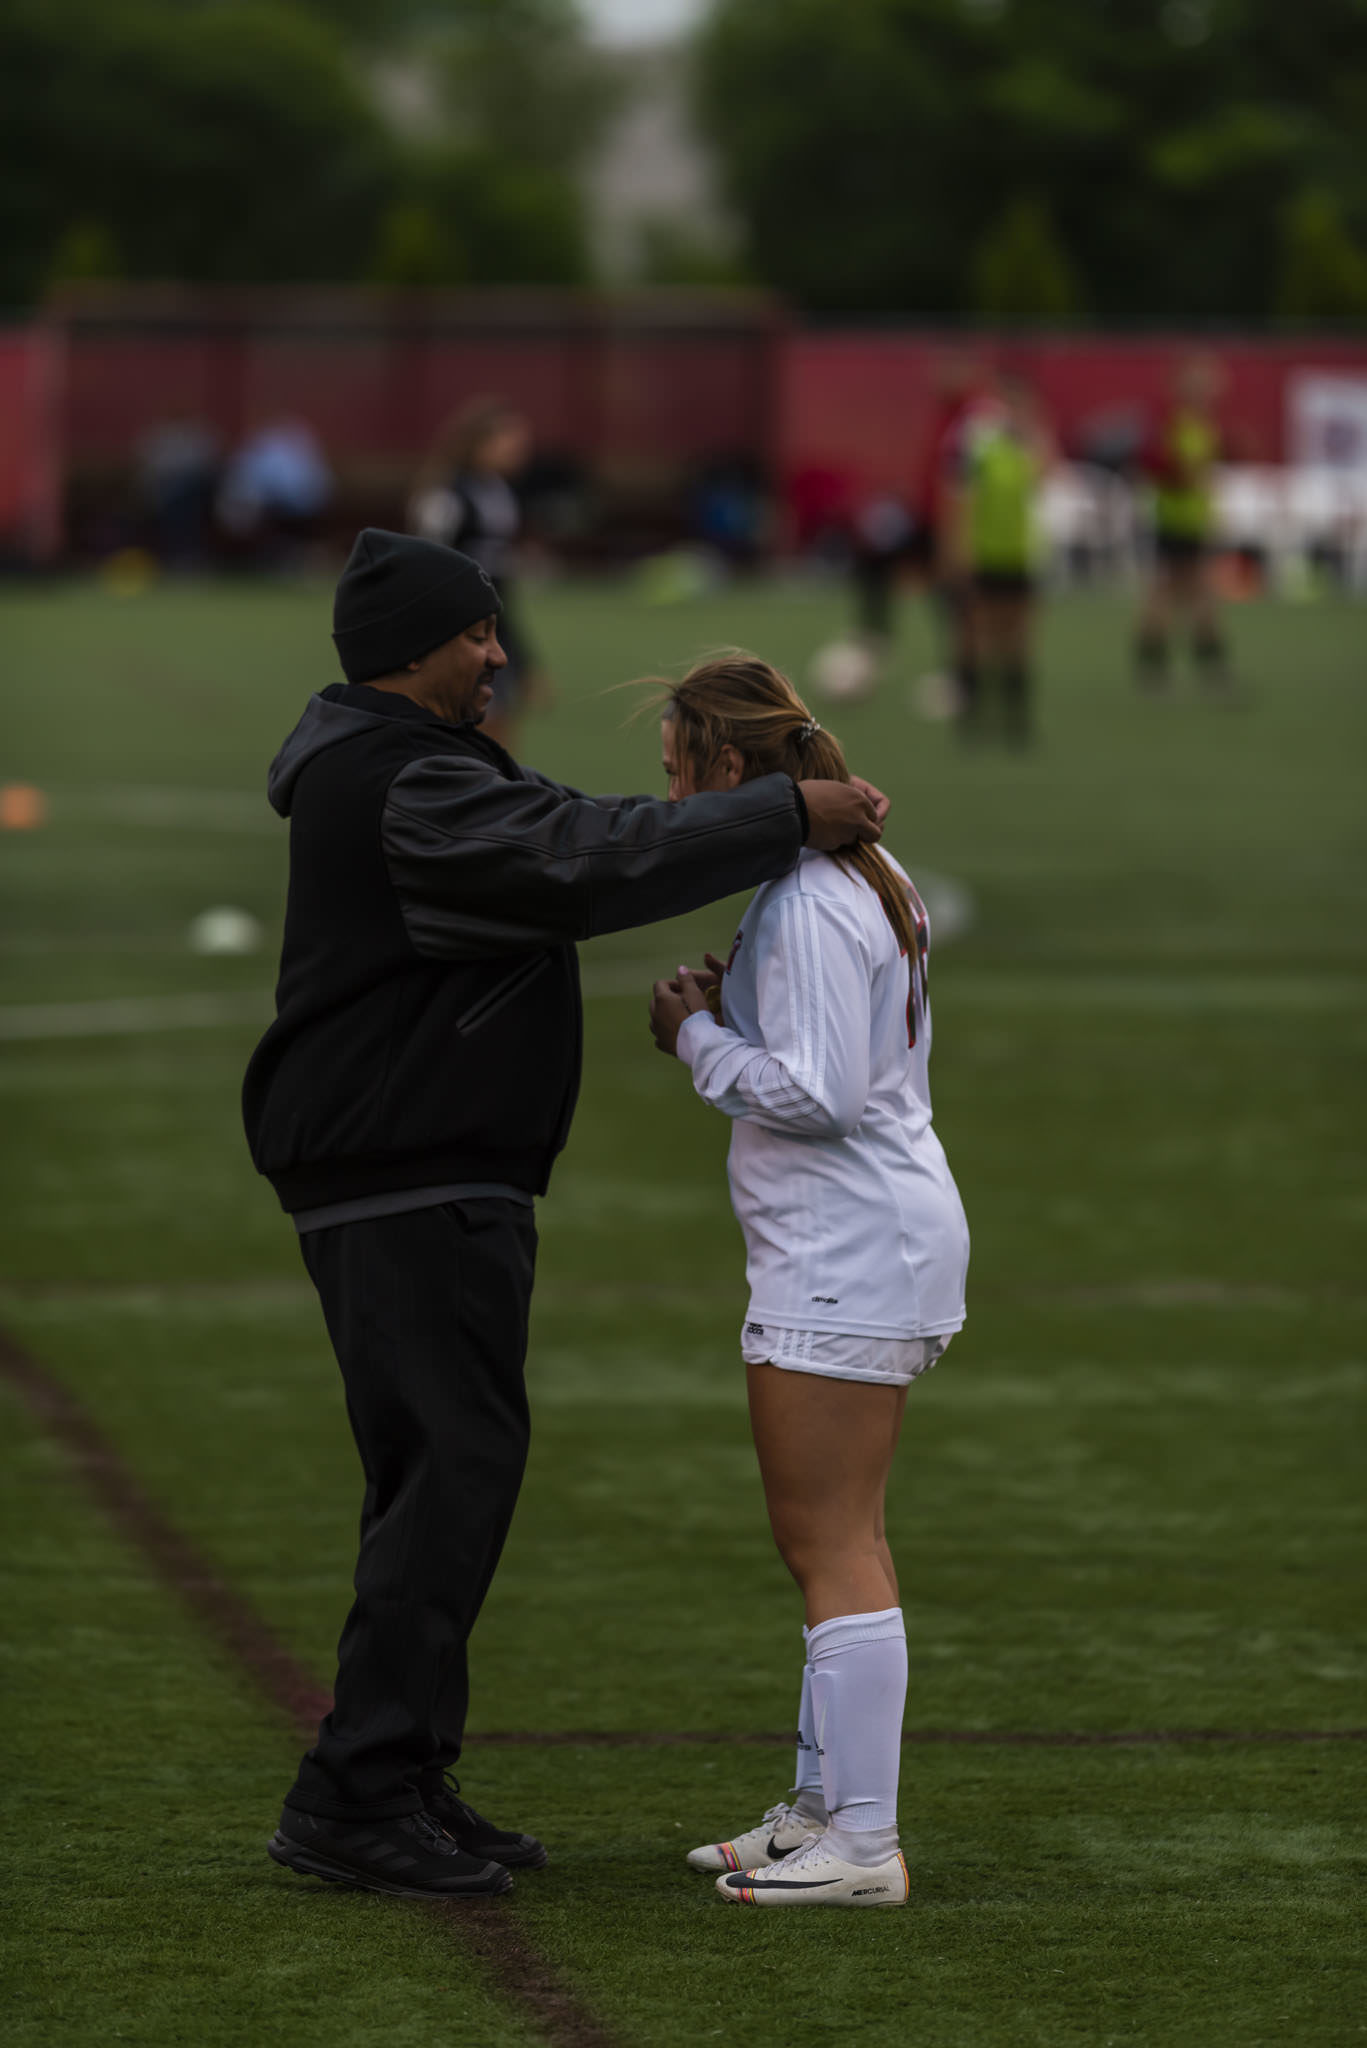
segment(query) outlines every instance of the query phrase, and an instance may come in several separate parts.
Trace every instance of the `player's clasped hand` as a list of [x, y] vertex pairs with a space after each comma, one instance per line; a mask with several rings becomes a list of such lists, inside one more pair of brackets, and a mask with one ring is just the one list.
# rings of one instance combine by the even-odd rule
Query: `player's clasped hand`
[[709, 1009], [704, 986], [714, 978], [711, 974], [699, 978], [689, 967], [680, 966], [676, 980], [661, 979], [654, 982], [649, 1016], [651, 1029], [657, 1050], [672, 1056], [676, 1053], [679, 1030], [688, 1016]]

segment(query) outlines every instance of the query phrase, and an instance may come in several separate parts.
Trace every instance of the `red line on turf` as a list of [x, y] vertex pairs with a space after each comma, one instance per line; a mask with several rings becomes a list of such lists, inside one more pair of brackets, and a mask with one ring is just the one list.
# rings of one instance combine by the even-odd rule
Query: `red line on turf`
[[[0, 1330], [0, 1376], [15, 1390], [45, 1432], [63, 1447], [84, 1487], [120, 1533], [272, 1705], [286, 1715], [304, 1740], [310, 1740], [332, 1701], [248, 1603], [147, 1496], [125, 1460], [70, 1391], [5, 1331]], [[552, 2048], [616, 2048], [612, 2035], [582, 2005], [515, 1924], [507, 1907], [474, 1900], [455, 1903], [434, 1902], [431, 1910], [487, 1970], [501, 1992]]]

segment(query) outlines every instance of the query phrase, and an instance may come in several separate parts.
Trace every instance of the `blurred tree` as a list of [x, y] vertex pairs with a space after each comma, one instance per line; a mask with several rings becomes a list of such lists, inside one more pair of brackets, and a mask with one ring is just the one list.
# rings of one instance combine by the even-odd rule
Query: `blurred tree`
[[1285, 317], [1298, 320], [1367, 316], [1367, 252], [1347, 231], [1335, 195], [1324, 188], [1308, 188], [1283, 209], [1281, 260], [1276, 309]]
[[647, 285], [689, 287], [736, 287], [754, 283], [741, 262], [710, 235], [694, 233], [686, 222], [671, 214], [644, 217], [638, 224], [638, 276]]
[[464, 282], [468, 274], [468, 259], [462, 246], [431, 204], [421, 199], [396, 200], [385, 213], [380, 224], [375, 261], [371, 273], [372, 282], [401, 287], [431, 287]]
[[589, 262], [583, 206], [578, 186], [554, 171], [477, 144], [459, 147], [438, 145], [412, 146], [407, 153], [401, 171], [403, 194], [382, 221], [372, 276], [379, 281], [411, 285], [520, 284], [576, 285], [588, 280]]
[[1052, 291], [1071, 271], [1089, 308], [1104, 317], [1259, 317], [1273, 312], [1277, 289], [1266, 258], [1288, 190], [1325, 185], [1338, 195], [1346, 234], [1360, 236], [1367, 221], [1367, 0], [1176, 0], [717, 0], [699, 41], [697, 107], [721, 161], [730, 199], [746, 226], [754, 272], [815, 308], [959, 313], [983, 306], [983, 265], [998, 266], [1007, 235], [1024, 238], [1026, 217], [1011, 210], [1022, 194], [1038, 194], [1059, 260]]
[[114, 237], [99, 219], [87, 218], [71, 223], [61, 234], [52, 253], [45, 282], [52, 285], [91, 280], [102, 281], [118, 279], [123, 275], [123, 264]]
[[[5, 0], [0, 9], [0, 304], [26, 305], [55, 277], [107, 271], [110, 247], [126, 277], [245, 282], [343, 280], [370, 275], [393, 283], [585, 282], [589, 248], [576, 173], [607, 100], [595, 93], [593, 57], [571, 0], [393, 0], [385, 7], [334, 0]], [[435, 111], [426, 128], [397, 115], [376, 84], [383, 64], [429, 88]], [[83, 225], [98, 221], [107, 245], [92, 253]]]
[[354, 267], [356, 245], [370, 242], [392, 172], [393, 147], [331, 33], [303, 13], [283, 7], [178, 8], [155, 0], [110, 9], [93, 0], [10, 0], [0, 15], [0, 277], [9, 303], [29, 299], [49, 275], [62, 235], [94, 209], [121, 253], [125, 275], [203, 281], [261, 281], [346, 277]]
[[1074, 273], [1046, 206], [1037, 195], [1022, 195], [1011, 200], [1000, 219], [979, 244], [972, 261], [973, 310], [989, 318], [1066, 320], [1079, 310], [1080, 293]]
[[493, 155], [501, 154], [563, 174], [581, 167], [617, 100], [616, 80], [588, 41], [576, 0], [433, 0], [421, 17], [427, 22], [423, 59], [436, 65], [448, 117], [461, 139], [481, 144]]

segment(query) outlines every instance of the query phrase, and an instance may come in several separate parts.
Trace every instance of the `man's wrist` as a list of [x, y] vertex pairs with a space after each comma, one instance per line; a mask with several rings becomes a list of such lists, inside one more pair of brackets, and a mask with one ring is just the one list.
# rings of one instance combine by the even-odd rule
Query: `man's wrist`
[[792, 785], [800, 824], [802, 844], [806, 844], [809, 838], [810, 822], [807, 804], [799, 782], [794, 778]]

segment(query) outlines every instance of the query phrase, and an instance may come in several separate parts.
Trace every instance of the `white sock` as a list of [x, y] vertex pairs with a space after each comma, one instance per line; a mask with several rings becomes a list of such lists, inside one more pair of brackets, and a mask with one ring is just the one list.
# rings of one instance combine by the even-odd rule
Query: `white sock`
[[[793, 1804], [803, 1817], [824, 1828], [828, 1818], [821, 1777], [821, 1763], [816, 1738], [811, 1691], [812, 1665], [808, 1656], [804, 1660], [797, 1734], [797, 1752]], [[804, 1625], [804, 1652], [809, 1632]]]
[[907, 1681], [907, 1653], [903, 1615], [898, 1607], [882, 1611], [831, 1618], [808, 1631], [808, 1650], [812, 1668], [811, 1687], [824, 1796], [839, 1853], [850, 1862], [872, 1864], [884, 1861], [897, 1850], [897, 1803], [903, 1714]]

